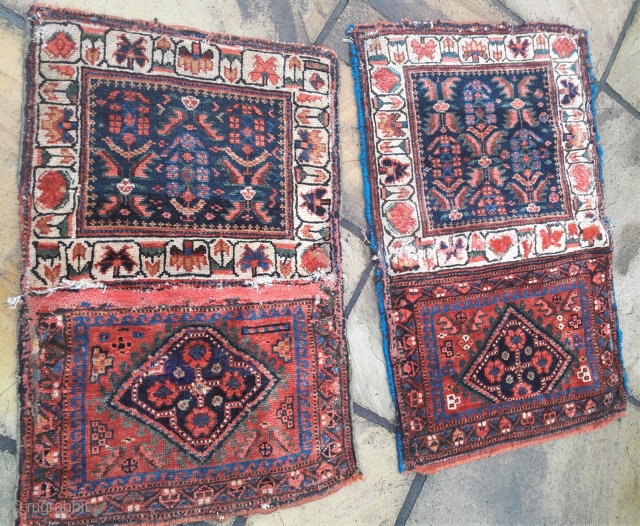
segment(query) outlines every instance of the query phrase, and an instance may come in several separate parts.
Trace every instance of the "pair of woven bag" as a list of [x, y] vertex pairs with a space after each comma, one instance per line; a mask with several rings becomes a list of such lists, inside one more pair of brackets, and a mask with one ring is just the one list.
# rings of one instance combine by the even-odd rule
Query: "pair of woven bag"
[[[22, 176], [23, 306], [20, 339], [21, 448], [20, 524], [160, 524], [270, 511], [319, 498], [358, 478], [351, 433], [338, 219], [340, 167], [337, 138], [337, 59], [332, 50], [204, 33], [194, 30], [37, 7], [32, 10], [33, 36], [27, 63], [27, 93]], [[370, 240], [376, 256], [381, 322], [392, 397], [397, 407], [399, 469], [426, 473], [480, 457], [604, 425], [624, 412], [626, 401], [611, 280], [611, 236], [604, 214], [584, 32], [561, 26], [495, 26], [387, 23], [350, 28]]]

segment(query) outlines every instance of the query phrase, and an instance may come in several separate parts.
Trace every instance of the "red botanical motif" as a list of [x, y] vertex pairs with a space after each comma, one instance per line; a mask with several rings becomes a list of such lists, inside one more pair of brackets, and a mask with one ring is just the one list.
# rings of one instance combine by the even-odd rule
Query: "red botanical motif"
[[181, 99], [185, 107], [190, 110], [193, 110], [199, 105], [200, 101], [199, 99], [191, 95], [184, 97]]
[[176, 246], [172, 246], [170, 249], [169, 265], [176, 267], [178, 270], [183, 269], [187, 272], [191, 272], [195, 269], [199, 269], [208, 266], [207, 250], [205, 246], [201, 245], [194, 249], [194, 243], [190, 240], [184, 240], [181, 249]]
[[161, 263], [159, 259], [158, 261], [152, 263], [148, 261], [145, 261], [145, 268], [147, 272], [150, 276], [156, 276], [159, 272], [161, 267]]
[[390, 92], [399, 83], [400, 79], [399, 75], [388, 68], [381, 68], [375, 72], [372, 76], [373, 81], [377, 88], [386, 93]]
[[73, 39], [69, 34], [62, 31], [59, 31], [50, 38], [45, 45], [44, 48], [51, 58], [63, 59], [68, 59], [77, 48], [77, 46]]
[[564, 234], [563, 230], [559, 229], [554, 229], [550, 227], [547, 227], [540, 230], [541, 242], [542, 250], [547, 250], [550, 248], [554, 248], [561, 247], [561, 244]]
[[87, 256], [86, 252], [86, 248], [84, 244], [80, 243], [76, 243], [72, 251], [72, 259], [76, 259], [79, 264], [80, 260], [85, 260]]
[[515, 330], [508, 330], [505, 339], [505, 343], [509, 349], [513, 352], [524, 348], [526, 338], [524, 332], [519, 328]]
[[501, 381], [504, 374], [505, 369], [504, 364], [501, 360], [494, 360], [487, 363], [484, 369], [484, 373], [488, 380], [492, 383], [497, 383]]
[[48, 210], [53, 210], [65, 203], [68, 197], [69, 183], [64, 173], [58, 170], [51, 170], [43, 173], [38, 177], [38, 181], [36, 187], [39, 193], [36, 199], [37, 204], [41, 207]]
[[283, 277], [287, 278], [291, 276], [292, 275], [294, 270], [293, 261], [291, 259], [284, 261], [280, 261], [279, 266], [280, 273]]
[[226, 373], [222, 379], [221, 383], [221, 387], [230, 398], [237, 398], [241, 396], [245, 389], [245, 382], [243, 377], [237, 372], [232, 373]]
[[565, 59], [571, 56], [576, 49], [576, 45], [574, 41], [568, 37], [560, 36], [554, 42], [552, 46], [555, 53], [561, 58]]
[[217, 423], [217, 418], [216, 413], [206, 407], [197, 408], [188, 413], [186, 420], [186, 427], [194, 437], [201, 437], [208, 436]]
[[450, 105], [442, 100], [438, 100], [436, 104], [434, 104], [433, 108], [436, 112], [440, 113], [443, 113], [447, 111], [450, 107]]
[[406, 134], [403, 130], [407, 127], [407, 123], [399, 121], [401, 115], [397, 113], [380, 112], [378, 115], [380, 129], [383, 135], [390, 138], [397, 137], [402, 137]]
[[93, 47], [95, 48], [87, 48], [85, 52], [85, 60], [91, 64], [95, 64], [100, 60], [101, 54], [101, 50], [98, 48]]
[[536, 352], [531, 360], [538, 374], [547, 374], [552, 366], [552, 356], [548, 352], [543, 350], [543, 351]]
[[508, 235], [502, 235], [504, 236], [494, 237], [489, 240], [489, 244], [493, 252], [497, 255], [501, 257], [508, 252], [511, 247], [513, 243], [512, 238]]
[[71, 78], [76, 74], [76, 70], [71, 66], [60, 64], [51, 64], [50, 67], [52, 70], [57, 71], [60, 75], [65, 76]]
[[197, 367], [203, 368], [207, 366], [212, 356], [210, 345], [206, 341], [198, 340], [193, 340], [186, 344], [182, 350], [182, 358], [183, 362], [194, 368]]
[[595, 244], [595, 240], [597, 239], [599, 240], [603, 238], [602, 230], [597, 224], [592, 224], [587, 226], [582, 229], [582, 238], [588, 242], [591, 247]]
[[165, 380], [159, 380], [153, 384], [153, 385], [148, 391], [148, 399], [154, 404], [156, 408], [161, 409], [164, 407], [169, 407], [173, 405], [179, 393], [173, 385]]
[[258, 269], [260, 269], [266, 272], [272, 268], [273, 262], [265, 253], [266, 248], [264, 245], [260, 245], [257, 249], [253, 250], [249, 245], [245, 245], [243, 254], [238, 262], [242, 271], [246, 271], [250, 269], [253, 277], [257, 276]]
[[479, 58], [487, 59], [487, 47], [482, 41], [476, 40], [472, 40], [467, 42], [462, 45], [462, 55], [464, 60], [472, 59], [472, 61], [477, 62], [479, 61]]
[[586, 193], [589, 189], [591, 185], [593, 179], [590, 171], [585, 165], [581, 164], [572, 165], [569, 169], [569, 176], [576, 190], [582, 193]]
[[45, 279], [49, 282], [53, 283], [57, 281], [60, 275], [61, 268], [61, 264], [60, 263], [50, 266], [44, 265], [43, 270], [44, 268], [44, 273]]
[[508, 41], [508, 47], [513, 54], [514, 58], [516, 58], [520, 55], [522, 58], [526, 58], [527, 52], [531, 43], [529, 39], [518, 36], [513, 39], [513, 38]]
[[569, 149], [585, 148], [588, 143], [589, 136], [587, 130], [583, 124], [579, 123], [580, 124], [566, 124], [567, 131], [566, 138], [566, 144]]
[[523, 382], [519, 382], [514, 386], [513, 390], [513, 394], [514, 398], [524, 398], [530, 396], [532, 392], [532, 388], [530, 384]]
[[321, 130], [302, 130], [299, 132], [300, 140], [295, 141], [295, 148], [301, 150], [298, 158], [302, 161], [308, 162], [315, 165], [322, 165], [326, 156], [326, 142], [322, 133]]
[[132, 69], [136, 63], [140, 68], [144, 67], [148, 60], [146, 49], [147, 39], [144, 37], [139, 37], [134, 42], [130, 41], [127, 35], [121, 34], [118, 38], [117, 49], [112, 53], [118, 64], [126, 64], [127, 68]]
[[51, 106], [46, 110], [40, 125], [45, 132], [46, 139], [49, 144], [64, 143], [72, 143], [75, 138], [71, 132], [77, 129], [77, 122], [71, 120], [74, 114], [72, 108], [62, 108]]
[[437, 47], [437, 42], [431, 39], [427, 40], [423, 37], [419, 40], [412, 40], [410, 44], [419, 61], [425, 58], [432, 60], [435, 58], [435, 50]]
[[385, 184], [392, 184], [400, 181], [409, 175], [408, 169], [410, 165], [397, 160], [398, 159], [383, 158], [380, 163], [380, 171], [385, 174]]
[[280, 77], [276, 71], [278, 66], [276, 57], [271, 57], [265, 60], [257, 54], [254, 58], [254, 63], [253, 68], [249, 75], [252, 81], [255, 82], [261, 81], [263, 86], [266, 86], [269, 81], [274, 85], [278, 84]]
[[239, 75], [238, 69], [232, 68], [230, 67], [225, 65], [223, 68], [223, 72], [225, 77], [228, 81], [232, 83], [235, 82]]
[[229, 256], [231, 252], [231, 245], [225, 241], [220, 238], [213, 246], [213, 256], [219, 256], [221, 260], [221, 265], [224, 266], [224, 260], [225, 256]]
[[417, 223], [414, 214], [414, 208], [405, 203], [399, 202], [391, 207], [387, 215], [388, 218], [394, 228], [402, 234], [407, 234], [415, 230]]
[[201, 50], [201, 44], [194, 42], [191, 46], [192, 50], [188, 50], [186, 46], [181, 46], [178, 51], [178, 55], [176, 63], [177, 67], [189, 72], [193, 75], [197, 75], [201, 73], [207, 73], [213, 71], [214, 65], [213, 61], [214, 57], [213, 51], [210, 48], [203, 52]]
[[332, 268], [331, 267], [331, 263], [325, 252], [320, 247], [312, 246], [304, 252], [301, 258], [301, 267], [308, 273], [312, 273]]

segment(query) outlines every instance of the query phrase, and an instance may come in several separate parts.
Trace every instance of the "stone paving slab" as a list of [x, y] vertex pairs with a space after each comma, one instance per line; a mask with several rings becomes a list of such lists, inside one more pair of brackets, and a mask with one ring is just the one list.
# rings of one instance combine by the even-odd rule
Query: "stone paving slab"
[[413, 526], [431, 524], [444, 525], [476, 524], [491, 525], [517, 524], [544, 525], [550, 524], [595, 525], [615, 524], [626, 525], [638, 524], [640, 517], [640, 501], [637, 497], [640, 478], [636, 463], [629, 458], [640, 450], [640, 410], [630, 407], [627, 417], [600, 430], [518, 450], [445, 470], [428, 477], [407, 524]]
[[640, 288], [637, 283], [640, 272], [640, 222], [637, 212], [640, 208], [640, 152], [637, 147], [640, 142], [640, 121], [633, 117], [605, 93], [600, 93], [597, 103], [597, 121], [603, 155], [603, 163], [605, 210], [613, 228], [614, 260], [614, 291], [616, 296], [620, 326], [622, 333], [622, 351], [627, 377], [627, 385], [633, 395], [640, 398]]
[[635, 107], [636, 110], [640, 111], [640, 91], [638, 88], [638, 79], [640, 76], [640, 12], [636, 16], [623, 41], [616, 59], [608, 76], [607, 81], [624, 99]]
[[15, 496], [17, 491], [18, 465], [18, 459], [15, 455], [5, 452], [0, 452], [0, 479], [3, 483], [0, 483], [0, 524], [6, 526], [14, 524], [17, 513]]
[[[103, 2], [93, 2], [86, 0], [51, 0], [42, 3], [52, 7], [60, 7], [88, 11], [98, 14], [118, 16], [142, 20], [153, 20], [170, 25], [191, 27], [210, 32], [218, 32], [278, 40], [284, 42], [311, 43], [309, 34], [317, 36], [329, 15], [331, 2], [304, 0], [221, 0], [192, 2], [188, 0], [111, 0]], [[2, 2], [6, 7], [22, 15], [26, 14], [32, 2], [21, 0], [7, 0]]]
[[362, 172], [360, 165], [360, 137], [357, 129], [358, 119], [354, 88], [354, 82], [350, 67], [341, 61], [339, 72], [339, 86], [338, 109], [339, 115], [341, 159], [341, 218], [348, 220], [362, 229], [366, 229], [365, 206]]
[[361, 236], [357, 236], [348, 230], [341, 228], [342, 261], [344, 280], [344, 304], [347, 308], [352, 298], [355, 300], [354, 293], [360, 281], [362, 274], [371, 261], [372, 254], [370, 248], [363, 241]]
[[0, 25], [0, 48], [2, 52], [0, 63], [0, 151], [0, 246], [0, 435], [14, 439], [18, 438], [17, 361], [17, 339], [18, 309], [10, 309], [4, 298], [19, 295], [20, 259], [18, 216], [18, 154], [20, 146], [23, 79], [23, 55], [24, 33], [11, 24], [3, 21]]
[[398, 0], [394, 1], [384, 0], [370, 0], [371, 5], [390, 20], [396, 21], [406, 19], [417, 21], [426, 19], [435, 20], [451, 20], [459, 22], [476, 22], [480, 21], [497, 23], [502, 22], [517, 23], [517, 19], [512, 16], [497, 0], [476, 0], [472, 1], [458, 0]]
[[382, 335], [379, 324], [380, 317], [378, 309], [378, 300], [373, 276], [370, 276], [365, 285], [357, 302], [346, 323], [347, 338], [349, 347], [350, 373], [350, 391], [354, 402], [376, 413], [386, 419], [395, 422], [396, 416], [387, 376], [382, 344]]
[[309, 4], [309, 12], [303, 16], [307, 34], [311, 43], [316, 43], [329, 18], [338, 4], [340, 3], [340, 0], [315, 0]]
[[369, 3], [363, 0], [350, 0], [328, 35], [323, 44], [335, 50], [341, 60], [348, 64], [350, 60], [349, 44], [343, 41], [346, 37], [345, 32], [350, 24], [373, 23], [387, 19]]
[[588, 39], [594, 74], [597, 79], [602, 75], [633, 2], [633, 0], [535, 0], [501, 0], [507, 7], [527, 22], [541, 21], [549, 23], [557, 23], [570, 25], [579, 28], [588, 30], [589, 34]]

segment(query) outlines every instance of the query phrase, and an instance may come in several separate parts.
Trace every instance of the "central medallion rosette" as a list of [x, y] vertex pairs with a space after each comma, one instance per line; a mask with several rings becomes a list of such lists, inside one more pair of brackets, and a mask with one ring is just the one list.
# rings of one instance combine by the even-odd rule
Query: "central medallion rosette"
[[209, 327], [188, 327], [182, 329], [170, 339], [120, 387], [112, 402], [114, 406], [151, 425], [196, 457], [202, 459], [206, 458], [242, 417], [263, 398], [274, 384], [275, 380], [269, 370], [252, 357], [235, 347], [217, 331]]

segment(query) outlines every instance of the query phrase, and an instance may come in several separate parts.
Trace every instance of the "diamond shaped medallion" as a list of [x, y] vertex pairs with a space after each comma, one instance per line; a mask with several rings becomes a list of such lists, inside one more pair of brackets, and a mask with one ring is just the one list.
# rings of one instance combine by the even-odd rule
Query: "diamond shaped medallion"
[[495, 402], [511, 401], [534, 397], [551, 391], [571, 361], [571, 357], [563, 349], [561, 345], [514, 309], [510, 305], [494, 330], [485, 348], [477, 358], [463, 380], [465, 384]]
[[115, 407], [154, 427], [198, 459], [206, 459], [240, 419], [262, 399], [274, 384], [275, 380], [269, 370], [252, 357], [238, 349], [217, 331], [209, 327], [188, 327], [182, 329], [170, 339], [119, 388], [112, 402]]

